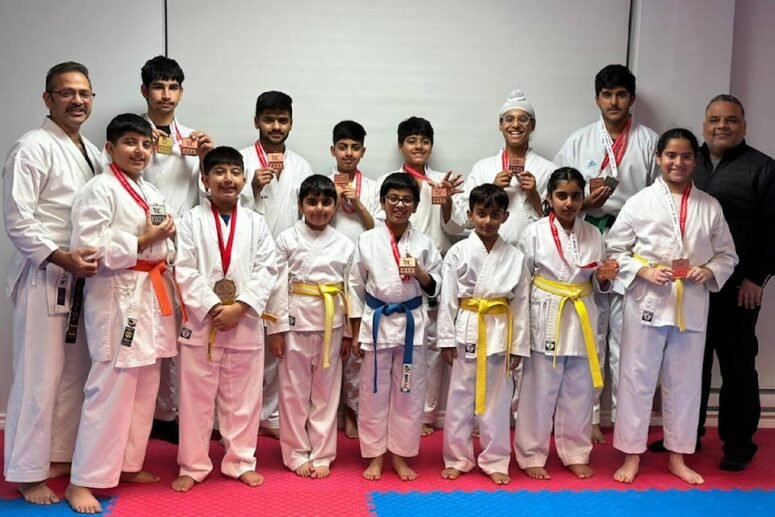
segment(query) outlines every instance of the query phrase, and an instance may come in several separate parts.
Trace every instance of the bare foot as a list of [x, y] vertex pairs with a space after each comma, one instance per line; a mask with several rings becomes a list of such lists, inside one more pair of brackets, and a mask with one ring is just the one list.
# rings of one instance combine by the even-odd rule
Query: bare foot
[[52, 479], [65, 476], [70, 474], [71, 470], [71, 463], [67, 462], [51, 462], [49, 472], [49, 479]]
[[102, 512], [102, 507], [98, 500], [96, 499], [89, 488], [78, 486], [71, 483], [68, 486], [65, 492], [65, 497], [71, 507], [75, 512], [80, 513], [93, 514]]
[[523, 469], [524, 473], [531, 478], [536, 479], [543, 480], [547, 480], [551, 479], [551, 475], [548, 472], [544, 467], [528, 467]]
[[454, 480], [458, 479], [463, 472], [459, 470], [454, 468], [445, 468], [441, 473], [441, 477], [445, 479]]
[[322, 479], [328, 477], [330, 474], [330, 466], [316, 466], [314, 471], [310, 477], [317, 479]]
[[498, 472], [490, 474], [489, 478], [497, 485], [505, 485], [510, 483], [511, 479], [509, 475], [504, 473], [499, 473]]
[[383, 468], [384, 455], [380, 455], [380, 456], [373, 458], [370, 462], [367, 468], [362, 475], [365, 479], [370, 480], [380, 480]]
[[239, 476], [239, 480], [246, 485], [252, 487], [256, 487], [261, 485], [264, 480], [263, 476], [252, 470], [246, 472]]
[[425, 437], [429, 436], [434, 433], [435, 429], [431, 426], [427, 424], [423, 424], [421, 431], [421, 437]]
[[265, 436], [270, 438], [279, 439], [279, 428], [259, 427], [259, 433], [258, 431], [259, 436]]
[[406, 462], [405, 458], [399, 455], [393, 454], [392, 457], [392, 465], [394, 470], [402, 481], [412, 481], [416, 479], [417, 475], [415, 471], [410, 468]]
[[633, 482], [638, 473], [640, 459], [640, 455], [634, 454], [626, 454], [624, 464], [615, 472], [613, 476], [615, 480], [623, 483], [630, 484]]
[[594, 444], [605, 444], [606, 440], [599, 424], [594, 424], [592, 427], [591, 438], [591, 442]]
[[121, 472], [120, 479], [121, 482], [142, 483], [152, 483], [157, 482], [160, 480], [159, 476], [146, 471], [142, 471], [136, 472]]
[[593, 476], [593, 470], [586, 464], [571, 464], [566, 466], [569, 470], [580, 479], [584, 479], [589, 478]]
[[172, 489], [178, 492], [187, 492], [195, 485], [195, 480], [191, 476], [185, 475], [181, 475], [173, 481], [171, 485]]
[[26, 501], [33, 504], [45, 505], [58, 503], [60, 500], [52, 490], [47, 485], [45, 481], [39, 481], [41, 482], [22, 483], [18, 483], [17, 488]]
[[671, 452], [669, 457], [668, 468], [670, 472], [687, 483], [693, 485], [704, 484], [704, 479], [700, 474], [690, 468], [686, 465], [682, 454], [674, 453]]
[[349, 407], [345, 406], [343, 413], [344, 413], [344, 430], [346, 438], [354, 439], [358, 438], [357, 418], [355, 412]]
[[315, 472], [315, 468], [311, 462], [307, 462], [296, 468], [294, 472], [295, 472], [297, 476], [304, 477], [309, 477]]

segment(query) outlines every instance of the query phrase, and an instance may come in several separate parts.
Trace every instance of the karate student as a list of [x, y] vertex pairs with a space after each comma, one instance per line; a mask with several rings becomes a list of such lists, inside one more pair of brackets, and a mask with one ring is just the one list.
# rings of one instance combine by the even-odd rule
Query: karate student
[[264, 353], [264, 333], [262, 315], [278, 275], [274, 243], [262, 216], [239, 205], [239, 195], [245, 183], [242, 154], [230, 147], [216, 147], [204, 157], [202, 182], [211, 196], [181, 218], [177, 235], [179, 246], [176, 273], [189, 317], [180, 334], [179, 377], [181, 437], [178, 452], [179, 476], [171, 485], [176, 491], [187, 492], [197, 482], [202, 482], [213, 466], [208, 453], [216, 399], [220, 434], [226, 447], [220, 472], [249, 486], [259, 486], [264, 478], [256, 472], [255, 450], [260, 416]]
[[653, 397], [658, 379], [661, 379], [664, 446], [670, 451], [668, 470], [689, 484], [702, 484], [704, 478], [685, 464], [683, 455], [695, 452], [700, 402], [702, 368], [710, 291], [718, 292], [731, 275], [738, 260], [732, 237], [718, 201], [701, 190], [693, 188], [691, 178], [698, 150], [697, 140], [689, 130], [678, 128], [666, 131], [658, 141], [656, 159], [663, 175], [651, 186], [631, 198], [622, 209], [607, 238], [608, 254], [616, 258], [621, 266], [621, 277], [626, 288], [619, 390], [619, 414], [614, 431], [614, 447], [625, 453], [625, 461], [613, 476], [618, 481], [631, 484], [638, 473], [640, 456], [645, 451]]
[[[358, 166], [366, 151], [364, 144], [366, 132], [362, 125], [354, 121], [346, 120], [336, 124], [333, 129], [333, 144], [330, 150], [336, 162], [332, 176], [339, 196], [336, 213], [331, 224], [336, 229], [350, 238], [354, 243], [362, 232], [374, 227], [374, 215], [378, 209], [378, 186], [375, 181], [363, 175]], [[351, 438], [357, 438], [358, 387], [360, 382], [360, 357], [355, 354], [347, 354], [343, 369], [344, 425], [345, 435]]]
[[[509, 483], [511, 401], [513, 392], [512, 376], [508, 373], [521, 361], [519, 355], [529, 356], [529, 304], [530, 274], [525, 267], [523, 254], [499, 235], [499, 230], [509, 217], [509, 196], [500, 186], [485, 184], [476, 187], [470, 192], [468, 218], [474, 226], [474, 232], [466, 239], [452, 246], [444, 260], [438, 324], [438, 345], [444, 358], [452, 367], [444, 424], [444, 443], [443, 452], [445, 467], [441, 477], [452, 480], [473, 469], [476, 464], [498, 485]], [[478, 417], [482, 452], [475, 460], [472, 436], [475, 413]]]
[[[198, 203], [198, 185], [200, 173], [200, 159], [213, 148], [212, 140], [206, 133], [185, 127], [176, 118], [175, 111], [183, 96], [184, 73], [176, 61], [164, 56], [156, 56], [145, 63], [141, 70], [141, 93], [146, 100], [147, 112], [144, 116], [152, 125], [155, 142], [154, 151], [142, 177], [157, 188], [173, 210], [176, 217], [180, 217]], [[175, 419], [177, 415], [177, 388], [176, 357], [163, 360], [159, 392], [154, 419], [154, 432], [166, 440], [177, 443], [178, 431]]]
[[75, 195], [94, 174], [102, 171], [99, 150], [80, 133], [81, 127], [90, 116], [94, 96], [86, 67], [79, 63], [65, 62], [51, 68], [46, 76], [43, 100], [49, 112], [41, 127], [22, 136], [9, 151], [3, 171], [3, 207], [5, 229], [14, 248], [8, 271], [7, 293], [13, 305], [13, 364], [4, 435], [4, 474], [6, 481], [16, 483], [26, 501], [37, 504], [57, 503], [59, 499], [46, 483], [47, 478], [65, 475], [70, 468], [83, 396], [83, 387], [89, 367], [88, 353], [80, 316], [83, 280], [74, 277], [92, 277], [98, 268], [91, 248], [70, 247], [71, 225], [70, 212]]
[[[267, 91], [257, 97], [254, 124], [259, 133], [259, 138], [254, 144], [240, 151], [244, 158], [246, 178], [251, 188], [242, 189], [242, 205], [252, 208], [264, 217], [272, 236], [276, 239], [282, 231], [293, 226], [299, 220], [298, 201], [299, 187], [304, 179], [312, 174], [312, 168], [306, 160], [286, 147], [285, 143], [291, 131], [293, 123], [292, 98], [283, 92]], [[278, 393], [278, 359], [265, 349], [263, 401], [260, 428], [261, 432], [275, 438], [279, 437]]]
[[393, 468], [402, 480], [414, 480], [417, 474], [406, 464], [406, 458], [418, 455], [426, 385], [426, 336], [429, 320], [426, 297], [436, 297], [439, 293], [442, 258], [432, 239], [411, 225], [410, 218], [417, 208], [421, 190], [412, 177], [402, 172], [387, 175], [380, 188], [381, 206], [386, 215], [385, 224], [363, 233], [358, 239], [351, 264], [348, 280], [353, 328], [353, 352], [362, 357], [358, 427], [362, 457], [371, 459], [362, 476], [367, 480], [377, 480], [381, 478], [385, 453], [391, 451]]
[[[553, 172], [548, 183], [546, 217], [531, 225], [524, 232], [520, 244], [533, 279], [530, 295], [531, 353], [524, 361], [515, 434], [515, 453], [520, 468], [530, 477], [536, 479], [551, 479], [545, 466], [549, 452], [551, 435], [553, 429], [557, 452], [563, 464], [579, 478], [589, 478], [593, 473], [588, 464], [592, 447], [591, 434], [594, 388], [602, 388], [602, 381], [594, 334], [597, 321], [597, 308], [592, 297], [593, 289], [604, 290], [610, 288], [610, 278], [601, 267], [606, 254], [603, 238], [597, 228], [578, 217], [583, 202], [585, 182], [579, 171], [567, 166]], [[609, 273], [616, 275], [616, 264], [607, 263]]]
[[151, 125], [136, 114], [122, 114], [108, 124], [106, 149], [112, 160], [106, 172], [93, 178], [77, 195], [72, 210], [73, 233], [70, 248], [90, 247], [96, 250], [92, 255], [98, 262], [98, 273], [85, 284], [84, 316], [86, 336], [92, 363], [84, 389], [86, 395], [82, 409], [70, 480], [65, 495], [72, 508], [79, 513], [98, 513], [103, 509], [89, 489], [115, 487], [119, 481], [154, 482], [160, 478], [142, 470], [159, 384], [161, 359], [176, 355], [177, 317], [175, 309], [175, 288], [166, 264], [174, 258], [175, 225], [171, 210], [157, 189], [141, 178], [151, 155], [153, 145]]
[[332, 181], [323, 175], [311, 175], [300, 186], [298, 204], [304, 219], [281, 233], [276, 240], [279, 272], [277, 293], [270, 302], [270, 311], [278, 317], [278, 325], [268, 329], [268, 344], [273, 354], [280, 359], [279, 381], [280, 391], [280, 442], [284, 465], [301, 477], [325, 478], [329, 475], [330, 467], [336, 456], [336, 421], [342, 378], [342, 356], [352, 344], [349, 338], [343, 346], [344, 329], [347, 323], [347, 304], [344, 291], [345, 271], [355, 246], [350, 239], [329, 225], [337, 209], [337, 192]]
[[[428, 163], [432, 153], [434, 140], [434, 130], [428, 120], [413, 116], [401, 122], [397, 128], [399, 150], [404, 158], [404, 164], [398, 172], [405, 173], [416, 180], [420, 193], [411, 222], [415, 229], [431, 237], [443, 256], [451, 245], [449, 236], [459, 235], [465, 231], [465, 220], [464, 211], [457, 203], [453, 202], [453, 196], [462, 192], [463, 179], [460, 174], [453, 175], [451, 171], [444, 173], [431, 169]], [[433, 426], [441, 394], [442, 364], [440, 351], [436, 349], [436, 328], [437, 300], [430, 300], [430, 318], [427, 336], [428, 381], [422, 432], [423, 436], [430, 435], [434, 430]], [[433, 187], [439, 187], [444, 190], [434, 195]], [[379, 186], [388, 175], [384, 175], [376, 181]], [[378, 218], [384, 218], [384, 213], [379, 213]]]
[[[595, 77], [595, 101], [600, 111], [599, 120], [581, 128], [569, 136], [554, 159], [556, 165], [573, 167], [580, 171], [589, 185], [582, 208], [586, 215], [586, 221], [598, 227], [605, 237], [626, 200], [652, 183], [658, 174], [654, 159], [658, 135], [652, 130], [636, 122], [630, 113], [636, 99], [636, 78], [625, 66], [612, 64], [601, 69]], [[616, 280], [609, 292], [594, 295], [599, 311], [597, 337], [600, 363], [604, 365], [607, 347], [612, 399], [611, 418], [612, 424], [616, 419], [619, 354], [622, 328], [624, 286]], [[606, 443], [600, 428], [600, 390], [594, 397], [592, 443]]]

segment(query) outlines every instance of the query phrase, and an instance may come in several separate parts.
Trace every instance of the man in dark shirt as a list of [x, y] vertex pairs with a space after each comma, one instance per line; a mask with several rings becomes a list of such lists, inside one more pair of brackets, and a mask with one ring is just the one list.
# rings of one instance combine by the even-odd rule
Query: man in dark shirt
[[[757, 446], [752, 440], [757, 429], [761, 411], [759, 395], [758, 375], [755, 366], [758, 344], [755, 331], [765, 283], [775, 268], [775, 160], [745, 144], [746, 125], [744, 109], [740, 101], [731, 95], [718, 95], [711, 100], [706, 109], [703, 125], [704, 144], [700, 150], [693, 178], [695, 185], [718, 199], [733, 236], [739, 261], [734, 273], [719, 293], [711, 293], [703, 373], [698, 442], [705, 433], [705, 420], [710, 390], [714, 351], [718, 358], [722, 381], [719, 399], [718, 431], [723, 444], [724, 457], [720, 465], [721, 470], [738, 471], [746, 468], [756, 454]], [[650, 450], [658, 450], [663, 445], [659, 442], [650, 445]]]

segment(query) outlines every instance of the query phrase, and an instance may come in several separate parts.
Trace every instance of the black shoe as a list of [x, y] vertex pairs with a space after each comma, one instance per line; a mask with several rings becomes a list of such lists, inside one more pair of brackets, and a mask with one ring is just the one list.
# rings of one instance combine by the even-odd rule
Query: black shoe
[[719, 468], [722, 470], [730, 472], [739, 472], [744, 470], [751, 464], [751, 459], [746, 460], [738, 458], [732, 458], [725, 456], [720, 463]]
[[178, 444], [179, 440], [179, 429], [177, 421], [168, 421], [153, 419], [152, 430], [151, 436], [173, 444]]
[[[650, 452], [661, 453], [670, 452], [665, 448], [663, 438], [648, 444], [647, 448]], [[696, 443], [695, 452], [696, 452], [702, 449], [702, 443], [700, 438], [698, 438]]]

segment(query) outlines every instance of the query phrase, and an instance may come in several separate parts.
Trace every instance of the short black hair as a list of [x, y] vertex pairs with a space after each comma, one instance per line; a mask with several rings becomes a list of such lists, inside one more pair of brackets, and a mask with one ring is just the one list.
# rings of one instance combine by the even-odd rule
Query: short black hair
[[576, 169], [572, 167], [561, 167], [552, 172], [547, 184], [547, 199], [542, 204], [544, 215], [548, 215], [551, 211], [551, 206], [548, 200], [552, 195], [556, 189], [560, 181], [572, 182], [576, 182], [583, 194], [584, 189], [586, 185], [586, 181], [581, 173]]
[[279, 91], [266, 91], [259, 95], [256, 102], [256, 107], [255, 114], [257, 117], [261, 116], [262, 112], [269, 109], [287, 110], [292, 117], [292, 98], [288, 95]]
[[233, 147], [225, 146], [220, 146], [213, 149], [206, 154], [203, 160], [203, 174], [208, 175], [212, 169], [218, 165], [235, 165], [240, 167], [244, 172], [244, 162], [241, 153]]
[[91, 81], [87, 67], [80, 63], [72, 61], [67, 61], [53, 66], [47, 72], [45, 80], [45, 91], [50, 93], [53, 87], [55, 79], [60, 75], [72, 72], [78, 72], [85, 76], [91, 88]]
[[150, 123], [142, 117], [133, 113], [124, 113], [113, 118], [108, 125], [106, 131], [106, 140], [115, 145], [122, 136], [127, 133], [136, 133], [151, 138], [153, 133]]
[[336, 201], [339, 198], [334, 184], [332, 180], [324, 175], [316, 174], [312, 174], [303, 180], [299, 189], [298, 202], [302, 203], [305, 198], [311, 195], [314, 196], [322, 196], [325, 198], [331, 198]]
[[595, 78], [595, 95], [597, 98], [603, 89], [612, 89], [616, 87], [624, 87], [630, 94], [634, 96], [636, 92], [636, 78], [626, 66], [619, 64], [609, 64], [598, 72]]
[[345, 120], [336, 124], [333, 129], [333, 144], [335, 144], [339, 141], [345, 139], [351, 139], [362, 144], [363, 144], [365, 140], [366, 132], [363, 126], [357, 122], [350, 120]]
[[414, 178], [408, 174], [403, 172], [395, 172], [388, 175], [383, 181], [380, 187], [380, 201], [384, 202], [388, 192], [392, 189], [399, 190], [410, 190], [416, 205], [420, 200], [420, 190]]
[[141, 70], [141, 76], [143, 85], [147, 87], [153, 82], [162, 80], [175, 81], [182, 85], [185, 77], [182, 69], [176, 61], [167, 57], [159, 55], [147, 61]]
[[397, 127], [398, 141], [399, 145], [403, 144], [406, 138], [413, 135], [419, 135], [428, 138], [433, 145], [434, 139], [434, 131], [430, 122], [423, 118], [413, 116], [399, 123], [398, 128]]
[[706, 107], [705, 112], [714, 102], [727, 102], [735, 104], [740, 108], [743, 117], [745, 117], [745, 110], [741, 101], [736, 97], [730, 94], [720, 94], [713, 97], [710, 101]]
[[469, 210], [473, 212], [476, 205], [480, 205], [486, 208], [490, 207], [507, 210], [509, 205], [509, 199], [508, 195], [502, 187], [489, 183], [485, 183], [474, 188], [471, 192], [469, 198]]

